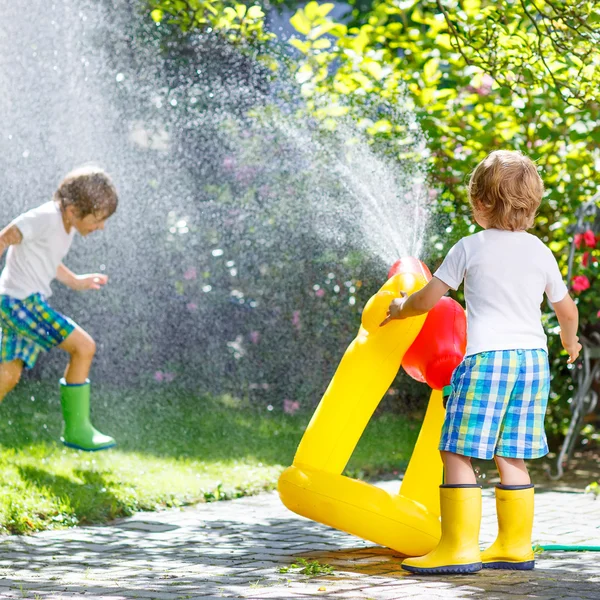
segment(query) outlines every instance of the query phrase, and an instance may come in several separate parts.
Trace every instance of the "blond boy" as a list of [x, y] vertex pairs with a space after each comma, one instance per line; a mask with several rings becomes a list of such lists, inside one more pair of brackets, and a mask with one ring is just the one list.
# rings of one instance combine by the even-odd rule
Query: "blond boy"
[[[518, 152], [495, 151], [479, 164], [470, 179], [469, 194], [474, 218], [484, 231], [461, 239], [450, 251], [430, 282], [418, 293], [392, 301], [387, 319], [402, 319], [428, 312], [450, 288], [456, 290], [464, 280], [468, 328], [468, 344], [464, 359], [454, 372], [440, 444], [445, 473], [444, 485], [440, 488], [442, 527], [442, 537], [438, 546], [426, 556], [404, 560], [403, 569], [419, 573], [465, 573], [487, 568], [528, 570], [535, 568], [531, 543], [534, 491], [524, 460], [542, 457], [548, 452], [544, 423], [550, 384], [546, 337], [541, 322], [541, 305], [544, 293], [556, 312], [561, 328], [561, 340], [571, 363], [578, 357], [581, 347], [577, 336], [578, 310], [567, 289], [551, 251], [536, 237], [526, 232], [532, 225], [545, 188], [532, 161]], [[480, 553], [478, 541], [481, 515], [481, 492], [471, 464], [471, 458], [495, 459], [502, 483], [495, 488], [499, 528], [498, 538], [490, 548]]]

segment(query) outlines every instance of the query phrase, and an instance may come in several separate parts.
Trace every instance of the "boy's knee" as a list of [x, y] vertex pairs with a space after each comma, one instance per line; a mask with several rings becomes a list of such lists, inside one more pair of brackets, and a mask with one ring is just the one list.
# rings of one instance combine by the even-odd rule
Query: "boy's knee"
[[75, 349], [74, 354], [75, 354], [83, 358], [93, 358], [96, 352], [96, 344], [92, 337], [88, 336], [79, 343]]

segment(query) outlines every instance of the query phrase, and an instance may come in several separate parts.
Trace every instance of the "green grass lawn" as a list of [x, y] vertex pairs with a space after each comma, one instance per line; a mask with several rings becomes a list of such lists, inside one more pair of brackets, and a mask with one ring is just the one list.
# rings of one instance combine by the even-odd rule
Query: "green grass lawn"
[[[118, 448], [104, 452], [86, 453], [64, 448], [59, 441], [62, 423], [58, 386], [24, 381], [0, 406], [0, 532], [21, 533], [88, 523], [101, 523], [142, 510], [153, 510], [196, 502], [226, 499], [274, 488], [281, 471], [292, 462], [295, 451], [311, 415], [307, 413], [291, 415], [249, 407], [230, 397], [213, 398], [182, 391], [168, 385], [142, 390], [116, 391], [107, 387], [94, 386], [92, 401], [93, 421], [100, 430], [116, 437]], [[347, 475], [367, 478], [400, 470], [405, 467], [418, 433], [418, 424], [396, 415], [383, 415], [371, 421], [348, 466]]]

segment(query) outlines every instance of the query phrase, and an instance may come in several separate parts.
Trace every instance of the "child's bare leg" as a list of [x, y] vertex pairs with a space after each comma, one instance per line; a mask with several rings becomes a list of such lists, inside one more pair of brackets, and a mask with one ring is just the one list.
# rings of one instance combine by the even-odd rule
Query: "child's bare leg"
[[531, 484], [531, 482], [525, 462], [523, 459], [510, 458], [496, 456], [494, 457], [499, 473], [500, 473], [501, 483], [508, 486], [527, 485]]
[[448, 485], [476, 484], [476, 478], [471, 463], [470, 457], [465, 456], [446, 451], [441, 452], [444, 468], [444, 483]]
[[92, 337], [83, 329], [78, 326], [59, 346], [70, 354], [70, 360], [65, 371], [65, 379], [68, 384], [80, 384], [86, 382], [96, 349], [96, 345]]
[[16, 386], [20, 379], [23, 367], [23, 363], [19, 358], [12, 361], [0, 363], [0, 403], [4, 398], [15, 386]]

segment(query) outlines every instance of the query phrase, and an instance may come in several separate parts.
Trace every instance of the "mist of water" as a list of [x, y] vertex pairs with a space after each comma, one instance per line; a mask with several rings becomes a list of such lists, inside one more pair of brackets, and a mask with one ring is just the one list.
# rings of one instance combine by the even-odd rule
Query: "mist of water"
[[[351, 319], [366, 301], [354, 281], [369, 276], [380, 285], [390, 264], [402, 255], [420, 255], [427, 221], [426, 171], [419, 159], [401, 160], [370, 145], [354, 122], [341, 122], [335, 132], [325, 131], [305, 112], [302, 97], [283, 63], [276, 77], [255, 58], [208, 35], [185, 39], [159, 32], [136, 3], [117, 0], [95, 3], [85, 0], [35, 1], [5, 5], [0, 45], [1, 111], [5, 116], [0, 141], [3, 200], [0, 215], [3, 225], [25, 210], [49, 200], [61, 177], [74, 166], [91, 161], [105, 168], [115, 180], [122, 202], [103, 233], [77, 240], [65, 262], [77, 272], [106, 270], [112, 280], [103, 293], [81, 295], [56, 287], [55, 306], [77, 319], [100, 343], [94, 376], [118, 381], [170, 380], [185, 373], [202, 389], [276, 389], [279, 395], [311, 393], [327, 380], [355, 322]], [[410, 108], [401, 103], [385, 109], [407, 127], [415, 157], [426, 151], [423, 139]], [[327, 292], [335, 313], [343, 310], [349, 325], [332, 330], [331, 306], [311, 304]], [[42, 360], [41, 374], [51, 376], [63, 357]], [[298, 378], [284, 376], [292, 364]], [[315, 381], [306, 384], [307, 372]]]

